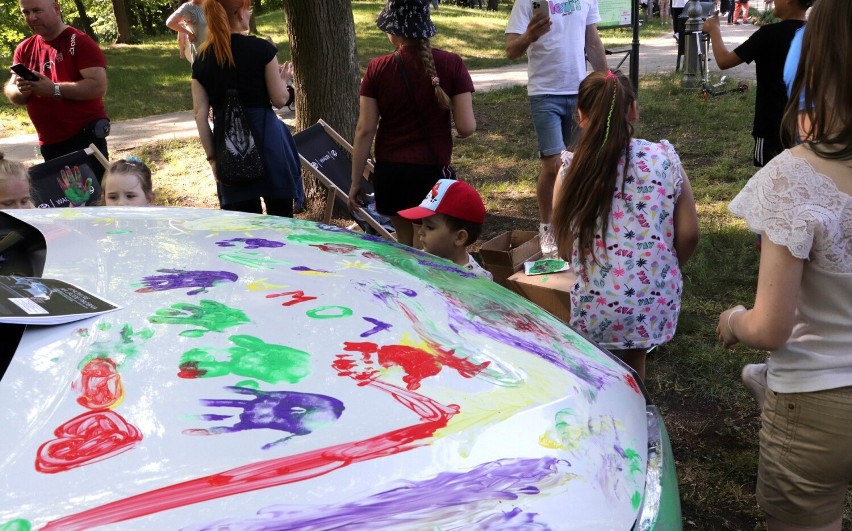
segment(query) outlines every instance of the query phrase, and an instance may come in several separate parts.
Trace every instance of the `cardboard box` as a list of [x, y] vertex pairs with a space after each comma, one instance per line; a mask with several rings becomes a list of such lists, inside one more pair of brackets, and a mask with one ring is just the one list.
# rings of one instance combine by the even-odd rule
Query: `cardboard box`
[[570, 292], [576, 281], [577, 276], [574, 272], [566, 271], [542, 275], [526, 275], [522, 270], [510, 276], [507, 280], [507, 287], [522, 296], [528, 299], [564, 322], [569, 322], [570, 316]]
[[541, 259], [540, 242], [538, 232], [534, 231], [522, 231], [514, 230], [503, 233], [480, 246], [479, 252], [484, 268], [492, 273], [495, 282], [506, 287], [506, 279], [516, 272], [522, 270], [524, 261]]

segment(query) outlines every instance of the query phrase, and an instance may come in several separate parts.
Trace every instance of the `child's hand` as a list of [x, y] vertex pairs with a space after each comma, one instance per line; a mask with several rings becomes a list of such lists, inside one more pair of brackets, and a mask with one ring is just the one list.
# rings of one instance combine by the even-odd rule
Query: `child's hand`
[[706, 18], [703, 24], [702, 30], [704, 33], [708, 33], [712, 34], [714, 31], [718, 31], [720, 26], [719, 23], [719, 13], [718, 11], [712, 16]]
[[738, 305], [727, 310], [720, 314], [718, 323], [716, 329], [716, 331], [725, 348], [731, 348], [739, 342], [739, 340], [733, 332], [731, 320], [735, 314], [747, 311], [745, 307], [741, 305]]
[[56, 180], [73, 207], [83, 206], [87, 202], [91, 194], [92, 179], [89, 177], [84, 181], [78, 165], [74, 166], [73, 173], [69, 165], [60, 171], [60, 177]]

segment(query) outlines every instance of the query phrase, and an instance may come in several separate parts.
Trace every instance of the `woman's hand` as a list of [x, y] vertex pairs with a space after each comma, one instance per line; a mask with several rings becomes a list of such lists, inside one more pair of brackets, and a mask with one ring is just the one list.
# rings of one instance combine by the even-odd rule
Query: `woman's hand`
[[360, 182], [353, 182], [350, 188], [348, 199], [348, 205], [351, 212], [355, 212], [362, 207], [363, 199], [364, 194], [362, 186]]
[[740, 304], [721, 313], [719, 319], [716, 329], [717, 335], [725, 348], [731, 348], [739, 342], [739, 340], [733, 330], [733, 322], [736, 318], [736, 314], [741, 314], [748, 310]]
[[279, 66], [279, 74], [282, 80], [287, 85], [292, 85], [294, 77], [294, 71], [293, 62], [286, 61]]

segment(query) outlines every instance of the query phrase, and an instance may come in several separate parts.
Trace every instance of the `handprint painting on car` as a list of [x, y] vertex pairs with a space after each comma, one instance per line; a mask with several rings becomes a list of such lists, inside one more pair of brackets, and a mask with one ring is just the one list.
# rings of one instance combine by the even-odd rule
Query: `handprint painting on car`
[[680, 518], [672, 456], [660, 415], [629, 368], [532, 303], [447, 261], [381, 238], [297, 219], [198, 209], [106, 207], [0, 213], [0, 237], [5, 223], [26, 224], [43, 235], [47, 248], [42, 277], [57, 277], [124, 304], [119, 311], [67, 325], [27, 328], [4, 375], [0, 365], [0, 479], [0, 529], [565, 529], [655, 529], [653, 519], [678, 530]]
[[29, 171], [34, 191], [34, 200], [36, 208], [53, 208], [91, 206], [100, 204], [102, 189], [90, 165], [84, 162], [79, 164], [68, 164], [59, 166], [51, 161], [30, 167]]

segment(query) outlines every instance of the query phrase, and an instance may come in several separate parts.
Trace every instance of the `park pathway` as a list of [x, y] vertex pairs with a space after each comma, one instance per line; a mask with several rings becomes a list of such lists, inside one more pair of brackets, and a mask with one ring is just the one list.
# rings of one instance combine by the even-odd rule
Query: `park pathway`
[[[108, 142], [111, 158], [146, 144], [159, 141], [197, 137], [197, 131], [192, 111], [183, 111], [128, 120], [113, 122]], [[640, 43], [639, 64], [640, 75], [661, 72], [669, 73], [674, 71], [677, 57], [677, 43], [672, 35], [651, 39]], [[498, 88], [527, 84], [527, 66], [525, 62], [502, 67], [470, 71], [476, 91], [482, 92]], [[22, 161], [33, 164], [41, 162], [35, 134], [0, 137], [0, 149], [8, 159]], [[730, 26], [722, 24], [722, 33], [724, 41], [730, 50], [745, 41], [757, 28], [750, 25], [738, 25]], [[753, 81], [755, 77], [755, 66], [742, 64], [725, 72], [731, 79]], [[291, 126], [295, 118], [294, 113], [285, 109], [278, 115]], [[611, 68], [617, 67], [624, 56], [619, 54], [607, 56]], [[627, 74], [629, 68], [629, 60], [619, 67]], [[715, 64], [711, 61], [710, 73], [718, 73]]]

